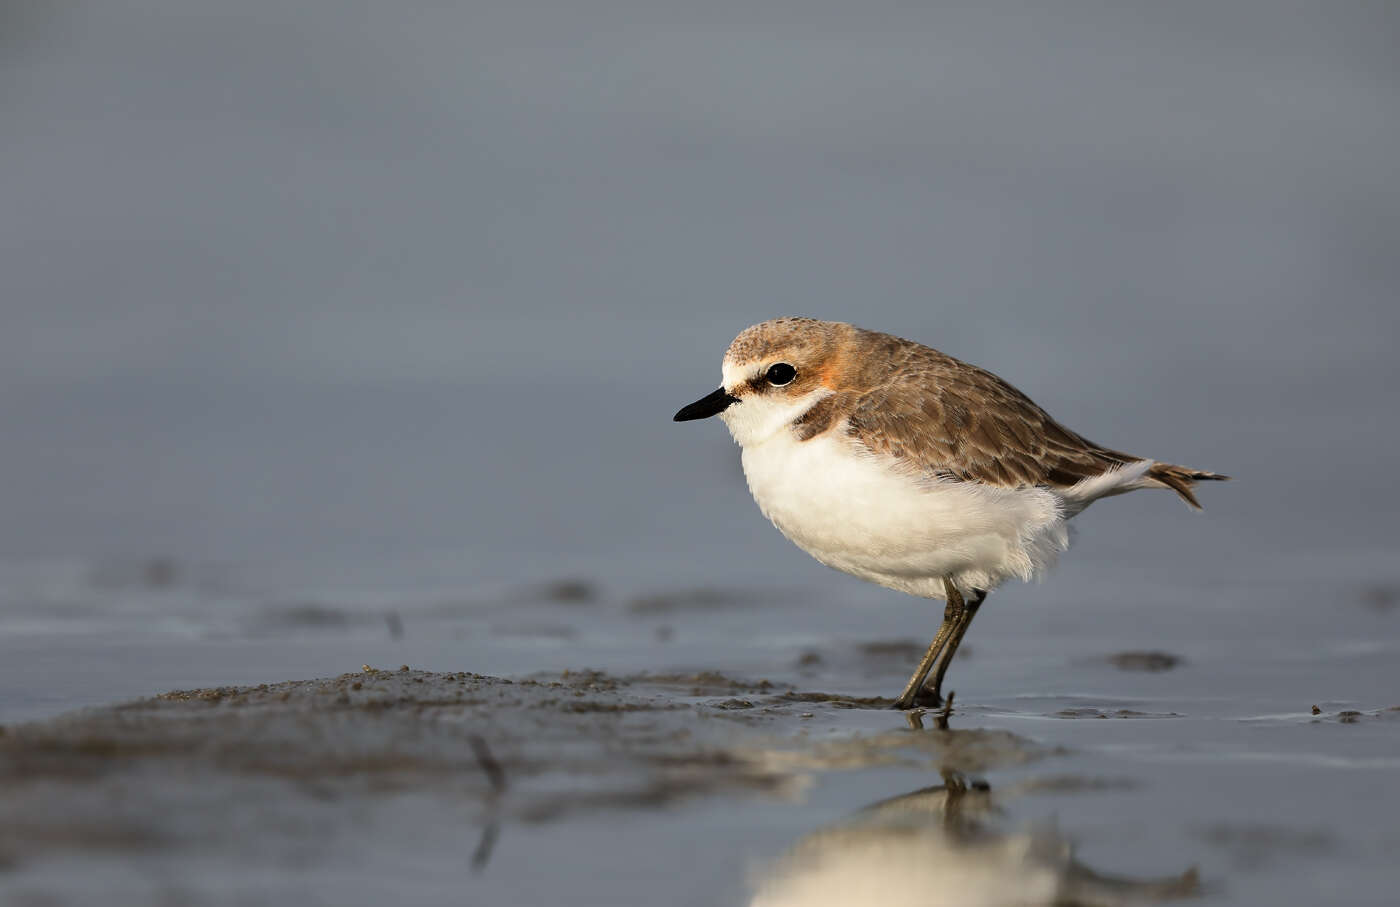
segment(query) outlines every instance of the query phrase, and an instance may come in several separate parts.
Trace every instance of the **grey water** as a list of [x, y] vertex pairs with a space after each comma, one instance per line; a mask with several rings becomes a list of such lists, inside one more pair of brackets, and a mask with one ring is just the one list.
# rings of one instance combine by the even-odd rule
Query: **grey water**
[[[860, 655], [877, 642], [921, 646], [936, 628], [937, 608], [826, 570], [789, 545], [756, 511], [722, 426], [670, 423], [671, 412], [714, 388], [723, 347], [744, 325], [785, 313], [840, 319], [918, 340], [998, 372], [1086, 437], [1133, 453], [1231, 474], [1236, 481], [1202, 489], [1203, 514], [1155, 492], [1102, 501], [1076, 519], [1077, 543], [1046, 582], [996, 590], [952, 673], [960, 728], [1004, 728], [1064, 751], [1053, 770], [1124, 785], [1015, 803], [1016, 821], [1054, 820], [1095, 870], [1148, 877], [1198, 867], [1209, 902], [1391, 904], [1400, 832], [1400, 486], [1396, 482], [1400, 248], [1400, 132], [1395, 11], [1384, 4], [766, 4], [128, 3], [0, 4], [0, 718], [7, 725], [169, 690], [329, 676], [372, 664], [524, 677], [570, 669], [716, 671], [853, 696], [894, 695], [908, 667]], [[490, 899], [744, 903], [747, 868], [859, 807], [933, 782], [872, 767], [823, 774], [802, 804], [701, 800], [674, 811], [611, 814], [609, 843], [576, 822], [504, 835], [487, 874], [458, 878], [445, 866], [387, 870], [408, 900], [432, 904], [448, 889]], [[850, 709], [831, 732], [852, 735], [902, 727], [895, 714]], [[1179, 659], [1168, 671], [1120, 670], [1112, 656], [1146, 650]], [[299, 886], [339, 890], [313, 865]], [[1022, 777], [1006, 768], [987, 775], [994, 791]], [[666, 878], [685, 885], [686, 900], [656, 894]]]

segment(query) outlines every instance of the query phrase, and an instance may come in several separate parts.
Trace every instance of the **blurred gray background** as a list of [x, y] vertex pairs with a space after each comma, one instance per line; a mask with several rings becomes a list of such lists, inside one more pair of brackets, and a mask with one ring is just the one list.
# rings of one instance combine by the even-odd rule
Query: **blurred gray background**
[[1082, 520], [1081, 549], [1146, 569], [1260, 577], [1285, 566], [1321, 578], [1393, 573], [1400, 499], [1393, 482], [1400, 274], [1400, 8], [1389, 2], [984, 3], [360, 2], [25, 2], [0, 3], [0, 414], [4, 427], [0, 552], [6, 559], [161, 557], [232, 562], [319, 557], [340, 564], [429, 555], [504, 575], [550, 575], [572, 565], [602, 576], [646, 569], [813, 578], [821, 572], [766, 525], [747, 497], [726, 431], [718, 424], [672, 425], [672, 411], [716, 386], [722, 349], [744, 325], [785, 313], [842, 319], [916, 339], [999, 372], [1086, 436], [1133, 452], [1237, 475], [1235, 484], [1205, 489], [1203, 519], [1161, 494], [1105, 502]]
[[[670, 422], [676, 409], [715, 388], [723, 349], [745, 325], [787, 313], [846, 320], [924, 342], [1001, 374], [1088, 438], [1138, 454], [1235, 475], [1201, 490], [1204, 515], [1160, 491], [1102, 501], [1076, 520], [1078, 544], [1046, 584], [998, 589], [954, 666], [960, 721], [1029, 733], [1062, 758], [1047, 770], [1109, 783], [1022, 806], [1015, 821], [1058, 817], [1092, 867], [1151, 876], [1198, 864], [1210, 896], [1240, 904], [1393, 903], [1400, 633], [1400, 488], [1396, 488], [1400, 249], [1400, 3], [1282, 0], [1087, 3], [579, 0], [0, 0], [0, 724], [171, 690], [337, 675], [365, 664], [519, 676], [589, 667], [620, 675], [706, 671], [858, 696], [895, 693], [909, 665], [864, 651], [923, 650], [940, 609], [820, 567], [762, 520], [722, 424]], [[365, 901], [368, 891], [428, 904], [467, 891], [497, 902], [633, 903], [686, 891], [692, 903], [738, 903], [744, 868], [864, 804], [931, 783], [930, 773], [878, 765], [828, 774], [799, 806], [738, 797], [667, 810], [507, 830], [489, 873], [465, 880], [463, 830], [328, 802], [270, 836], [200, 799], [197, 822], [132, 788], [94, 812], [129, 809], [182, 842], [207, 824], [241, 840], [232, 852], [54, 860], [50, 888], [131, 904], [246, 891], [251, 902]], [[794, 741], [904, 725], [893, 713], [816, 709]], [[1184, 659], [1169, 673], [1120, 672], [1106, 658], [1147, 648]], [[1230, 862], [1230, 829], [1278, 859], [1252, 867]], [[1174, 721], [1051, 721], [1127, 710]], [[40, 883], [0, 855], [4, 890]], [[65, 823], [51, 845], [85, 839]]]

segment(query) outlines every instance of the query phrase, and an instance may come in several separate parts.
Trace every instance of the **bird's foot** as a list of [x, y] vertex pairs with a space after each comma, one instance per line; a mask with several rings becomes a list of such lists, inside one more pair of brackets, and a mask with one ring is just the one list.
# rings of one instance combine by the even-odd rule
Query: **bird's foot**
[[891, 705], [891, 709], [904, 711], [915, 709], [935, 710], [942, 709], [945, 705], [943, 698], [935, 691], [925, 688], [909, 697], [901, 697]]
[[915, 700], [915, 707], [933, 710], [938, 710], [943, 708], [947, 704], [944, 699], [937, 691], [926, 688], [919, 691], [914, 698]]

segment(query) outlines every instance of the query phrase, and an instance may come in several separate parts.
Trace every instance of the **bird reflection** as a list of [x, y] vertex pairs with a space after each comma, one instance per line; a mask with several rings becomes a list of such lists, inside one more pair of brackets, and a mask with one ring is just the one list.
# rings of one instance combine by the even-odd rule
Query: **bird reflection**
[[467, 738], [478, 763], [490, 784], [490, 792], [487, 799], [488, 816], [477, 845], [471, 857], [472, 872], [481, 872], [489, 862], [499, 836], [500, 827], [499, 803], [508, 786], [504, 769], [492, 753], [485, 740], [479, 736], [473, 735]]
[[750, 907], [814, 907], [877, 904], [887, 907], [950, 905], [977, 907], [997, 905], [1072, 905], [1111, 907], [1178, 898], [1197, 893], [1199, 886], [1195, 869], [1171, 878], [1141, 880], [1103, 876], [1074, 859], [1071, 844], [1052, 826], [1010, 833], [996, 829], [1002, 817], [985, 782], [968, 783], [954, 773], [944, 772], [945, 783], [875, 803], [845, 821], [805, 837], [761, 876]]

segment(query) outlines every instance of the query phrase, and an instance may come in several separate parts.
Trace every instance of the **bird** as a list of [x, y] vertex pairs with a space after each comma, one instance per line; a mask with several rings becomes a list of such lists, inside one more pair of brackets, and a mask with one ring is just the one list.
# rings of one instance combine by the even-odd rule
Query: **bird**
[[1201, 509], [1193, 486], [1230, 477], [1136, 456], [1096, 444], [1059, 423], [1023, 393], [993, 373], [913, 341], [846, 323], [786, 316], [756, 324], [738, 333], [722, 359], [720, 388], [674, 413], [677, 422], [720, 416], [740, 448], [746, 483], [761, 512], [790, 540], [822, 564], [891, 589], [945, 603], [942, 623], [894, 708], [939, 707], [948, 667], [987, 594], [1007, 579], [1038, 579], [1070, 545], [1067, 522], [1097, 499], [1146, 488], [1170, 489], [1193, 509]]

